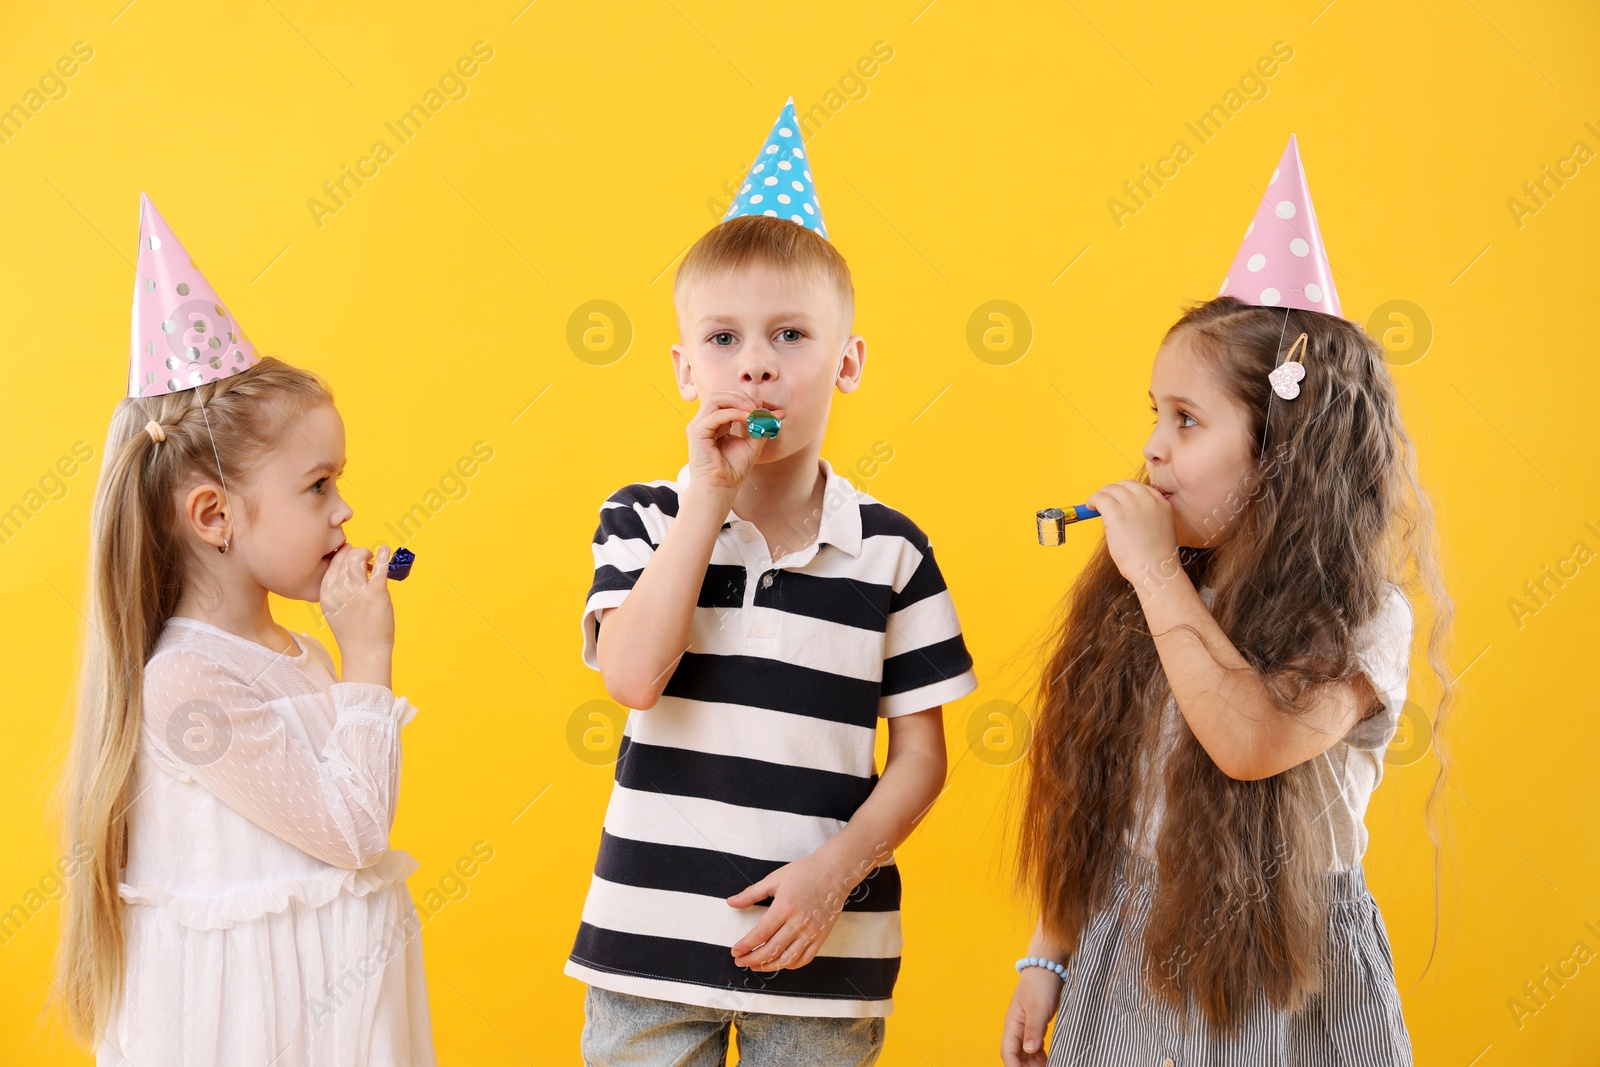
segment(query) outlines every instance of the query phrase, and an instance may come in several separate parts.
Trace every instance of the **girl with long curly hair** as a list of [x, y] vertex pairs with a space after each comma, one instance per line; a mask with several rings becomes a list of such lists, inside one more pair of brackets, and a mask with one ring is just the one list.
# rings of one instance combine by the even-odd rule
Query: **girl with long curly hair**
[[[1189, 309], [1168, 332], [1154, 360], [1150, 391], [1155, 421], [1137, 478], [1109, 484], [1087, 499], [1103, 518], [1104, 539], [1070, 592], [1041, 683], [1020, 834], [1019, 873], [1040, 914], [1003, 1031], [1002, 1058], [1010, 1067], [1075, 1064], [1410, 1064], [1411, 1055], [1384, 921], [1363, 880], [1364, 814], [1405, 703], [1413, 623], [1408, 588], [1433, 605], [1426, 652], [1442, 693], [1431, 717], [1439, 724], [1451, 697], [1443, 650], [1453, 608], [1440, 576], [1432, 515], [1381, 347], [1356, 324], [1323, 311], [1252, 305], [1228, 294]], [[1303, 374], [1298, 394], [1268, 387], [1288, 345]], [[1434, 823], [1445, 775], [1444, 752], [1427, 808], [1437, 871], [1439, 838]], [[1043, 1035], [1056, 1018], [1048, 1054]]]

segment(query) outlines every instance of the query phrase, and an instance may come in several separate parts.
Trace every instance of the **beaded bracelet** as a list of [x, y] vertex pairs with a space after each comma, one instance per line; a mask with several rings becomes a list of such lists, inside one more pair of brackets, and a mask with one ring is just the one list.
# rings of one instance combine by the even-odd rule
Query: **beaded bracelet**
[[1061, 964], [1045, 958], [1028, 956], [1018, 960], [1015, 965], [1019, 973], [1029, 967], [1040, 967], [1051, 971], [1064, 980], [1066, 976], [1066, 968]]

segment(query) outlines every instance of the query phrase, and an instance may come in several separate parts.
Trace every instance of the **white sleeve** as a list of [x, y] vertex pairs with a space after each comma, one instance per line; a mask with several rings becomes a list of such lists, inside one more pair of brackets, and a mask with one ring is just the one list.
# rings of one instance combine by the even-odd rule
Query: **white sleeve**
[[952, 701], [973, 692], [978, 686], [973, 660], [965, 644], [954, 603], [925, 534], [913, 525], [904, 544], [886, 621], [883, 670], [878, 715], [885, 718], [920, 712]]
[[400, 729], [416, 712], [406, 700], [380, 684], [335, 682], [330, 689], [337, 719], [322, 751], [314, 751], [297, 738], [253, 686], [230, 667], [188, 649], [156, 656], [146, 668], [144, 695], [144, 734], [159, 766], [182, 779], [193, 780], [254, 823], [323, 861], [347, 869], [368, 867], [386, 853], [398, 792], [401, 756]]
[[1397, 585], [1375, 615], [1355, 632], [1355, 653], [1359, 664], [1384, 706], [1380, 712], [1354, 725], [1344, 739], [1351, 747], [1380, 750], [1388, 745], [1396, 730], [1407, 692], [1414, 620], [1411, 605]]

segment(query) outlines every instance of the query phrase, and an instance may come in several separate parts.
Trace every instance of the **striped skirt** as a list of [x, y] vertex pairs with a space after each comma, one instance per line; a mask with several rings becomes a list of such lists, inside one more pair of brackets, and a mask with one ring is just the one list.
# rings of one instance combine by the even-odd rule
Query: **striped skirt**
[[1048, 1059], [1049, 1067], [1080, 1065], [1136, 1065], [1140, 1067], [1252, 1067], [1259, 1065], [1343, 1065], [1347, 1067], [1411, 1067], [1411, 1046], [1402, 1013], [1385, 925], [1358, 867], [1330, 873], [1329, 951], [1322, 990], [1298, 1013], [1274, 1010], [1259, 993], [1236, 1033], [1226, 1036], [1213, 1032], [1193, 1005], [1184, 1015], [1145, 988], [1142, 979], [1144, 931], [1155, 884], [1156, 866], [1137, 854], [1131, 882], [1120, 860], [1112, 902], [1089, 921], [1078, 951], [1069, 962]]

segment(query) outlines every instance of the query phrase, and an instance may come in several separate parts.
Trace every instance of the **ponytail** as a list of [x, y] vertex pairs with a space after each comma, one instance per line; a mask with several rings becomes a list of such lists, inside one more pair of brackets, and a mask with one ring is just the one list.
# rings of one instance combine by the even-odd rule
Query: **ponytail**
[[143, 717], [144, 670], [165, 625], [186, 592], [186, 544], [178, 511], [179, 496], [188, 486], [219, 474], [236, 489], [271, 452], [288, 422], [310, 408], [333, 400], [330, 389], [318, 376], [268, 356], [238, 374], [182, 392], [118, 402], [103, 454], [106, 459], [92, 507], [87, 610], [75, 721], [59, 797], [65, 850], [80, 858], [68, 874], [57, 960], [56, 996], [72, 1034], [92, 1045], [110, 1021], [121, 987], [126, 951], [119, 883], [129, 848], [128, 810]]

